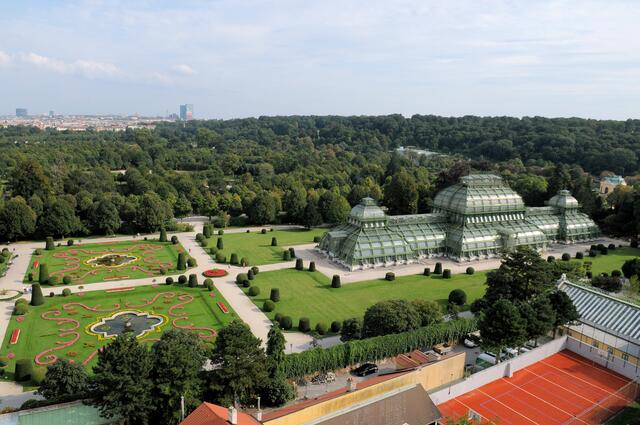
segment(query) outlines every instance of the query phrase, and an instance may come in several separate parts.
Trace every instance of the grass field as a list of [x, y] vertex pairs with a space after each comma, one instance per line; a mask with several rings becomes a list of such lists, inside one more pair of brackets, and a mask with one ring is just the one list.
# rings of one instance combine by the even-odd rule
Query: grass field
[[625, 261], [640, 256], [640, 248], [623, 247], [612, 250], [608, 250], [608, 255], [599, 255], [593, 258], [587, 256], [581, 261], [591, 261], [592, 263], [591, 269], [594, 276], [604, 272], [611, 274], [611, 271], [616, 270], [620, 270]]
[[[38, 267], [43, 264], [47, 264], [49, 275], [57, 277], [58, 283], [62, 283], [63, 276], [70, 276], [73, 284], [86, 284], [105, 281], [146, 278], [161, 275], [161, 269], [165, 269], [168, 274], [174, 274], [178, 272], [176, 268], [178, 253], [186, 250], [179, 244], [175, 245], [156, 241], [120, 241], [122, 242], [77, 244], [73, 246], [60, 246], [51, 251], [41, 249], [41, 255], [34, 254], [31, 259], [30, 265], [24, 278], [24, 283], [30, 283], [28, 277], [30, 272], [37, 282], [39, 272]], [[119, 266], [89, 264], [91, 260], [110, 254], [119, 254], [134, 257], [133, 261]]]
[[611, 419], [605, 423], [607, 425], [635, 425], [640, 424], [640, 399], [639, 399], [623, 409]]
[[[288, 230], [276, 230], [263, 234], [256, 231], [249, 233], [229, 233], [222, 236], [215, 235], [208, 240], [208, 247], [216, 247], [218, 237], [222, 238], [224, 245], [222, 252], [226, 255], [228, 261], [232, 253], [236, 253], [239, 259], [243, 257], [247, 257], [251, 265], [261, 265], [282, 262], [282, 253], [285, 248], [296, 245], [311, 244], [315, 236], [322, 236], [327, 229], [290, 229]], [[272, 237], [276, 237], [279, 246], [273, 247], [271, 245]]]
[[[125, 311], [134, 311], [155, 314], [162, 318], [162, 323], [149, 333], [142, 336], [138, 339], [151, 343], [159, 338], [162, 332], [172, 328], [184, 328], [200, 334], [204, 341], [212, 342], [217, 330], [232, 320], [236, 315], [226, 301], [216, 290], [210, 292], [202, 288], [190, 288], [180, 285], [161, 285], [130, 288], [123, 291], [96, 291], [71, 295], [67, 297], [57, 296], [51, 298], [45, 295], [45, 304], [30, 308], [25, 316], [12, 316], [0, 351], [0, 355], [14, 357], [6, 368], [5, 378], [12, 379], [15, 360], [23, 358], [34, 360], [34, 367], [53, 363], [57, 357], [62, 358], [86, 365], [89, 371], [96, 361], [93, 357], [98, 349], [108, 343], [109, 339], [90, 333], [91, 326], [103, 318], [107, 318], [118, 312]], [[20, 335], [16, 344], [11, 344], [11, 337], [16, 329], [20, 329]], [[223, 302], [229, 313], [223, 313], [217, 302]]]
[[319, 321], [329, 325], [333, 321], [356, 317], [361, 318], [368, 307], [381, 300], [400, 299], [423, 299], [436, 301], [445, 308], [450, 290], [459, 288], [467, 292], [468, 304], [484, 294], [486, 273], [477, 273], [473, 275], [459, 274], [447, 279], [434, 275], [428, 277], [420, 275], [398, 277], [392, 283], [383, 279], [344, 284], [341, 288], [331, 288], [330, 279], [318, 272], [298, 271], [293, 269], [259, 273], [251, 284], [260, 288], [261, 294], [251, 298], [255, 304], [261, 308], [265, 300], [269, 298], [271, 288], [279, 287], [281, 299], [276, 305], [275, 311], [266, 314], [272, 321], [276, 313], [291, 316], [295, 327], [300, 317], [309, 317], [313, 328]]

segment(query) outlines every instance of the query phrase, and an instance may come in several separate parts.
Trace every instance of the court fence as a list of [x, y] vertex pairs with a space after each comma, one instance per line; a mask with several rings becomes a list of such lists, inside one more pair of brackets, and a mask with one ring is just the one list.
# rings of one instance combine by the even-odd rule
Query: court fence
[[566, 424], [585, 424], [599, 424], [604, 423], [613, 417], [622, 409], [640, 397], [640, 382], [637, 380], [633, 380], [615, 392], [610, 394], [604, 398], [583, 411], [564, 423]]

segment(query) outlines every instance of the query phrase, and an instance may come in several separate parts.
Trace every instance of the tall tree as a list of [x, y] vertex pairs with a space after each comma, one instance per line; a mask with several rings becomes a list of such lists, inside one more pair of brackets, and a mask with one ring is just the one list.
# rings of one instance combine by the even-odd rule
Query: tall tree
[[113, 234], [120, 228], [121, 220], [117, 208], [109, 199], [104, 199], [93, 203], [89, 211], [88, 216], [89, 226], [94, 233], [109, 235]]
[[35, 230], [37, 216], [23, 197], [18, 196], [7, 201], [4, 207], [0, 209], [0, 234], [9, 240], [13, 240], [26, 237], [32, 234]]
[[413, 214], [417, 212], [418, 200], [418, 190], [415, 178], [404, 169], [401, 169], [394, 174], [389, 182], [384, 186], [384, 198], [385, 204], [389, 210], [390, 214], [394, 215], [405, 214]]
[[13, 172], [9, 177], [8, 186], [13, 196], [21, 196], [28, 200], [33, 194], [46, 195], [51, 191], [51, 186], [49, 178], [47, 177], [41, 164], [36, 159], [27, 159], [15, 165]]
[[323, 218], [326, 223], [340, 223], [346, 220], [351, 208], [346, 198], [332, 190], [329, 190], [321, 195], [318, 204], [320, 212]]
[[151, 417], [151, 423], [178, 423], [180, 419], [181, 407], [181, 397], [184, 397], [185, 409], [190, 411], [196, 408], [201, 402], [203, 383], [200, 377], [200, 373], [206, 360], [205, 350], [199, 337], [196, 333], [178, 329], [173, 329], [162, 334], [160, 340], [153, 345], [151, 351], [153, 366], [151, 373], [153, 384], [152, 396], [154, 407]]
[[277, 212], [277, 204], [273, 194], [267, 191], [262, 191], [254, 198], [252, 207], [248, 210], [248, 215], [251, 222], [258, 225], [262, 225], [275, 222]]
[[150, 378], [152, 367], [152, 360], [149, 350], [135, 339], [131, 333], [125, 333], [119, 336], [98, 353], [97, 365], [93, 369], [94, 374], [91, 379], [89, 395], [89, 403], [99, 409], [101, 415], [106, 418], [118, 418], [126, 425], [149, 424], [149, 416], [153, 409], [153, 401], [151, 396], [152, 382]]
[[526, 322], [521, 316], [518, 310], [513, 303], [506, 299], [500, 299], [484, 310], [479, 319], [479, 328], [483, 341], [483, 345], [490, 349], [494, 350], [497, 355], [497, 361], [500, 361], [500, 355], [503, 349], [510, 346], [515, 347], [522, 345], [526, 340], [527, 336], [526, 329]]
[[260, 387], [260, 383], [268, 379], [267, 359], [259, 338], [254, 337], [247, 325], [236, 319], [219, 332], [211, 356], [212, 363], [220, 366], [209, 373], [209, 390], [216, 400], [224, 405], [228, 405], [242, 401], [253, 401], [257, 395]]
[[282, 368], [285, 355], [285, 339], [283, 334], [278, 326], [272, 326], [268, 334], [267, 347], [266, 351], [268, 362], [268, 382], [262, 390], [263, 397], [270, 405], [281, 405], [292, 399], [294, 395], [292, 386], [288, 382], [283, 372]]
[[45, 206], [43, 214], [40, 218], [38, 223], [40, 232], [43, 234], [63, 237], [72, 234], [82, 228], [79, 218], [75, 214], [74, 207], [68, 203], [65, 199], [60, 198], [52, 201], [49, 205]]
[[283, 199], [283, 208], [286, 212], [289, 220], [295, 223], [302, 223], [304, 219], [304, 214], [307, 203], [307, 195], [306, 190], [303, 184], [295, 181], [285, 193]]
[[309, 200], [305, 208], [304, 212], [304, 216], [303, 223], [307, 228], [311, 228], [318, 225], [322, 224], [322, 216], [319, 211], [318, 207], [317, 202], [313, 200]]
[[172, 208], [155, 193], [153, 192], [148, 192], [143, 195], [140, 201], [136, 214], [136, 223], [141, 230], [152, 232], [156, 231], [168, 223], [173, 217]]
[[555, 321], [553, 322], [554, 336], [559, 326], [578, 320], [580, 317], [574, 304], [570, 297], [563, 291], [559, 290], [555, 290], [549, 294], [549, 300], [555, 315]]
[[554, 167], [553, 173], [549, 181], [548, 190], [547, 195], [549, 198], [555, 195], [561, 190], [572, 190], [573, 186], [572, 184], [572, 180], [569, 168], [566, 164], [559, 164]]
[[379, 302], [368, 308], [365, 312], [363, 324], [363, 337], [370, 337], [404, 332], [416, 329], [421, 326], [422, 318], [411, 303], [405, 300], [389, 300]]
[[88, 377], [84, 368], [80, 365], [75, 363], [71, 363], [65, 359], [60, 359], [48, 367], [45, 376], [38, 389], [38, 393], [48, 400], [52, 400], [74, 396], [84, 397], [88, 390]]

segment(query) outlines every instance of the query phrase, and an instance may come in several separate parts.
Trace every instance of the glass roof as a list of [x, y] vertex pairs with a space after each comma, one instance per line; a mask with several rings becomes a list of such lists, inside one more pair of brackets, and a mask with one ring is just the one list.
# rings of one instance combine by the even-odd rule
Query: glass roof
[[376, 204], [375, 200], [368, 198], [363, 198], [359, 204], [352, 208], [350, 215], [350, 217], [360, 220], [377, 219], [385, 219], [386, 216], [382, 209]]
[[523, 200], [518, 194], [506, 185], [500, 177], [492, 175], [469, 175], [460, 179], [460, 183], [446, 188], [438, 193], [434, 200], [434, 210], [440, 210], [464, 215], [502, 212], [525, 211], [525, 206]]
[[577, 200], [572, 196], [568, 190], [560, 190], [557, 195], [553, 196], [550, 200], [547, 201], [546, 204], [553, 207], [561, 208], [565, 209], [566, 208], [579, 208], [579, 204]]

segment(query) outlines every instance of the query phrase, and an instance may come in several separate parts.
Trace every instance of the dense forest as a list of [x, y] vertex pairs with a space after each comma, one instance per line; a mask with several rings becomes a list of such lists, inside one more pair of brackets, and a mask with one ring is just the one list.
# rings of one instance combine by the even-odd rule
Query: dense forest
[[[602, 121], [581, 119], [446, 117], [393, 115], [377, 117], [297, 116], [163, 123], [154, 130], [129, 130], [121, 132], [62, 132], [25, 127], [0, 128], [0, 179], [3, 183], [0, 204], [0, 239], [11, 240], [36, 237], [143, 232], [176, 227], [175, 218], [197, 213], [212, 217], [218, 225], [238, 224], [297, 223], [309, 226], [339, 222], [362, 196], [371, 196], [387, 206], [392, 214], [428, 212], [435, 193], [471, 171], [499, 173], [522, 195], [529, 206], [541, 205], [561, 188], [569, 188], [587, 211], [611, 234], [636, 237], [640, 226], [640, 193], [632, 185], [618, 190], [606, 200], [595, 193], [593, 178], [608, 172], [634, 177], [640, 169], [640, 120]], [[400, 146], [411, 146], [438, 152], [434, 157], [394, 151]]]

